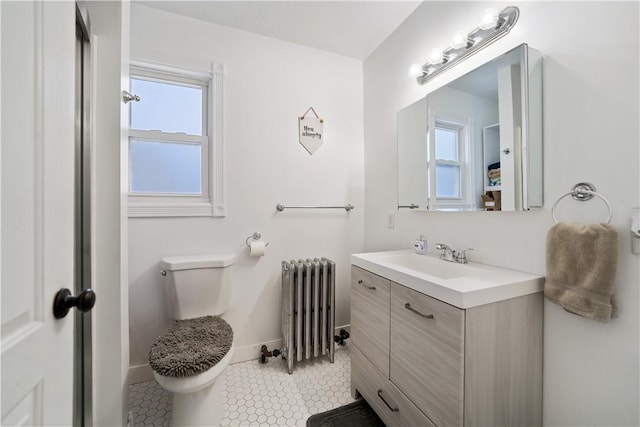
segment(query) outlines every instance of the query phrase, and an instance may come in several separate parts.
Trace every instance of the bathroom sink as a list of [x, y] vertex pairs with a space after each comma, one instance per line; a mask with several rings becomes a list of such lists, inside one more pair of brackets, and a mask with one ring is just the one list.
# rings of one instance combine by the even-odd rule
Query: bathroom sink
[[353, 254], [351, 258], [352, 264], [393, 281], [453, 305], [460, 308], [468, 308], [542, 291], [544, 282], [543, 276], [472, 262], [462, 264], [441, 260], [438, 256], [417, 254], [412, 250], [393, 251]]
[[428, 255], [420, 255], [410, 252], [401, 252], [399, 253], [393, 253], [386, 255], [382, 255], [378, 257], [379, 262], [382, 262], [416, 271], [442, 279], [449, 279], [459, 277], [482, 274], [482, 270], [477, 269], [470, 264], [462, 264], [444, 261], [436, 257]]

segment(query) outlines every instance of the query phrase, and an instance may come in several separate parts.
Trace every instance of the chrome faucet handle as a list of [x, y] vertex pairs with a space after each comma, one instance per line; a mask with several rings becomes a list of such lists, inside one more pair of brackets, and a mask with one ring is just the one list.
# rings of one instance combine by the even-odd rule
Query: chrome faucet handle
[[451, 248], [449, 246], [443, 243], [437, 243], [435, 247], [436, 247], [437, 251], [438, 250], [444, 251], [449, 250], [450, 252]]
[[468, 248], [466, 249], [460, 250], [455, 257], [455, 262], [464, 264], [468, 263], [468, 260], [466, 256], [466, 251], [471, 251], [474, 249], [472, 248]]
[[440, 255], [440, 259], [443, 259], [449, 261], [453, 261], [456, 255], [455, 251], [453, 250], [447, 245], [443, 243], [437, 243], [436, 245], [436, 249], [441, 251]]

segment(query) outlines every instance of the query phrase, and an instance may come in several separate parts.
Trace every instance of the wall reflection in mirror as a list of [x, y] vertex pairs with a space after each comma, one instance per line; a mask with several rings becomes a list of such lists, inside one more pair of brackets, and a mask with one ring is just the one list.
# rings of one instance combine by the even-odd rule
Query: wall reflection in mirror
[[504, 211], [525, 210], [542, 205], [542, 57], [539, 52], [523, 44], [468, 73], [429, 93], [423, 98], [398, 112], [397, 118], [398, 134], [398, 207], [418, 206], [418, 210], [481, 210]]

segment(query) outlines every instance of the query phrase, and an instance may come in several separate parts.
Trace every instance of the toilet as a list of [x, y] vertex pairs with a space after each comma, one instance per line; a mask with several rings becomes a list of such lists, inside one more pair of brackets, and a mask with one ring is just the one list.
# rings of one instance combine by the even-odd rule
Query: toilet
[[211, 255], [179, 256], [165, 257], [161, 263], [170, 315], [176, 322], [155, 339], [149, 353], [149, 359], [156, 381], [165, 389], [173, 393], [172, 426], [219, 426], [223, 416], [223, 398], [220, 381], [215, 381], [229, 364], [233, 355], [233, 329], [221, 316], [227, 309], [229, 298], [229, 277], [236, 258], [235, 254], [213, 254]]

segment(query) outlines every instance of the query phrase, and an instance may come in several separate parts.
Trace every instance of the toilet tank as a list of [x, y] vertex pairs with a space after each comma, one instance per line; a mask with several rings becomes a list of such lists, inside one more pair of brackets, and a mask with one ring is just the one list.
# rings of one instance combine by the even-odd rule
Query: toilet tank
[[209, 315], [221, 315], [227, 310], [230, 294], [230, 275], [237, 256], [232, 253], [184, 256], [173, 256], [162, 258], [161, 265], [164, 277], [169, 313], [173, 319], [181, 320]]

